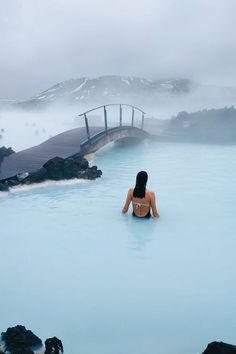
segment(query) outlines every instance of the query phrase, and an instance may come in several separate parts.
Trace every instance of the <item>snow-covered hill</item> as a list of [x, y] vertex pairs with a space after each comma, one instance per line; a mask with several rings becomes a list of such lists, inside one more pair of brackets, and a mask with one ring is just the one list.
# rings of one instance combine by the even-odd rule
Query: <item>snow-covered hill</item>
[[127, 102], [134, 104], [141, 102], [141, 104], [149, 104], [163, 99], [172, 96], [180, 95], [189, 93], [197, 85], [189, 80], [174, 80], [151, 81], [143, 78], [118, 76], [103, 76], [95, 79], [81, 78], [64, 81], [53, 86], [28, 100], [21, 103], [21, 105], [34, 107], [47, 106], [53, 103], [66, 103], [78, 105], [97, 105], [106, 103]]
[[37, 109], [51, 108], [60, 110], [66, 108], [67, 114], [69, 109], [73, 112], [81, 113], [85, 110], [109, 103], [128, 103], [139, 107], [146, 111], [149, 115], [153, 115], [159, 118], [167, 118], [183, 110], [190, 112], [206, 108], [220, 108], [226, 106], [236, 105], [236, 88], [219, 87], [200, 84], [190, 80], [182, 79], [175, 79], [152, 81], [142, 78], [127, 76], [103, 76], [94, 79], [83, 77], [83, 78], [67, 80], [57, 84], [29, 99], [12, 105], [17, 108]]

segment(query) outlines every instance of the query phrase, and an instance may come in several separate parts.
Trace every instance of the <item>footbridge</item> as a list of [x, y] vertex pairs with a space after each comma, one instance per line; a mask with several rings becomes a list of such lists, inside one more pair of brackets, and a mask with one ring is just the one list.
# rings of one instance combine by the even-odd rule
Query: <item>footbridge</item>
[[[80, 144], [80, 149], [82, 153], [87, 154], [96, 151], [108, 143], [126, 138], [130, 138], [143, 139], [149, 136], [149, 135], [144, 129], [145, 112], [139, 108], [128, 104], [109, 104], [107, 105], [101, 106], [94, 108], [79, 115], [79, 117], [84, 118], [84, 122], [86, 129], [86, 137], [87, 139]], [[104, 124], [100, 132], [96, 132], [95, 134], [91, 134], [90, 125], [88, 114], [103, 110], [103, 118]], [[108, 127], [108, 107], [114, 107], [118, 105], [119, 111], [119, 120], [117, 126]], [[130, 121], [128, 122], [123, 120], [123, 108], [127, 106], [130, 110]], [[139, 115], [139, 120], [137, 123], [137, 112]]]
[[[78, 153], [85, 155], [96, 151], [107, 144], [111, 142], [126, 138], [144, 139], [150, 135], [144, 130], [145, 118], [145, 112], [139, 108], [128, 104], [109, 104], [94, 108], [79, 115], [79, 120], [84, 126], [61, 133], [34, 147], [15, 153], [4, 159], [0, 167], [0, 180], [10, 177], [23, 172], [32, 172], [42, 167], [45, 162], [56, 156], [65, 158]], [[94, 113], [100, 113], [99, 118], [102, 114], [102, 124], [96, 124]], [[114, 113], [110, 114], [110, 107], [118, 110], [118, 115]], [[115, 115], [117, 119], [114, 119]]]

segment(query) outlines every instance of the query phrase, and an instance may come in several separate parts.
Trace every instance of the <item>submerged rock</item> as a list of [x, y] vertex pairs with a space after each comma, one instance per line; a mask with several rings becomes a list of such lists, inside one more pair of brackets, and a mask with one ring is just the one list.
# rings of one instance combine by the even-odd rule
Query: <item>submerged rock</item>
[[4, 353], [17, 354], [34, 354], [34, 350], [38, 349], [39, 348], [43, 346], [41, 339], [36, 336], [32, 331], [28, 330], [23, 326], [19, 325], [16, 325], [18, 326], [8, 328], [6, 332], [2, 332], [1, 337], [1, 339], [4, 344], [5, 349]]
[[210, 343], [202, 354], [236, 354], [236, 346], [222, 342], [215, 342], [217, 341]]
[[56, 337], [52, 337], [54, 338], [50, 338], [45, 341], [45, 345], [46, 351], [45, 349], [45, 354], [61, 354], [65, 351], [63, 351], [63, 347], [62, 342]]
[[36, 171], [31, 173], [20, 173], [15, 176], [5, 179], [0, 181], [0, 191], [5, 191], [9, 190], [9, 187], [13, 187], [19, 185], [38, 183], [43, 182], [47, 180], [63, 180], [68, 179], [79, 178], [93, 180], [102, 176], [102, 171], [95, 166], [89, 167], [88, 161], [78, 154], [65, 158], [55, 157], [46, 162], [43, 167]]

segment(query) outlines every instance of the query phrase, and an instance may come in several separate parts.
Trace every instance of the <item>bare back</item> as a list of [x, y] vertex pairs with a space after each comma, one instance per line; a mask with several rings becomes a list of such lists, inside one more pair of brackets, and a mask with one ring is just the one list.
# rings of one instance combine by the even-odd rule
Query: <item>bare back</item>
[[133, 197], [133, 189], [132, 191], [132, 199], [133, 211], [136, 216], [140, 217], [144, 217], [150, 212], [151, 204], [151, 196], [149, 191], [147, 189], [144, 198], [141, 198]]
[[132, 187], [128, 192], [125, 204], [123, 208], [122, 212], [125, 213], [127, 212], [130, 204], [132, 202], [134, 214], [139, 217], [144, 217], [150, 213], [151, 209], [154, 217], [159, 217], [159, 214], [156, 207], [155, 197], [155, 193], [146, 189], [145, 196], [144, 198], [139, 198], [133, 197], [133, 193], [134, 189]]

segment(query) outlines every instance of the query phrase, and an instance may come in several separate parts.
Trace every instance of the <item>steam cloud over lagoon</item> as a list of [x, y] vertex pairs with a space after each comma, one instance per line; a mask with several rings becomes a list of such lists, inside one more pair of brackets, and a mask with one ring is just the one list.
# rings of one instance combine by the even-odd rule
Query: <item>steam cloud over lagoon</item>
[[111, 74], [143, 76], [153, 80], [171, 77], [189, 78], [201, 82], [220, 85], [235, 86], [235, 70], [236, 48], [232, 39], [235, 32], [235, 16], [236, 4], [234, 0], [197, 0], [193, 1], [183, 0], [176, 2], [169, 0], [148, 0], [111, 2], [107, 0], [92, 1], [58, 0], [44, 0], [40, 2], [33, 2], [29, 0], [13, 0], [1, 3], [0, 19], [1, 27], [1, 52], [0, 63], [1, 71], [0, 98], [25, 99], [63, 80], [85, 76], [92, 77]]

